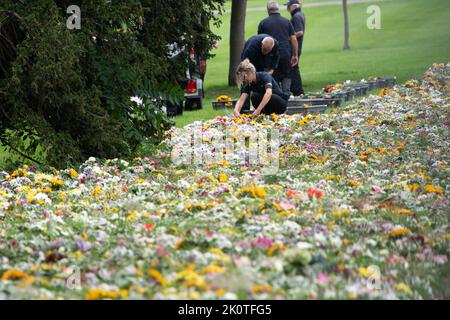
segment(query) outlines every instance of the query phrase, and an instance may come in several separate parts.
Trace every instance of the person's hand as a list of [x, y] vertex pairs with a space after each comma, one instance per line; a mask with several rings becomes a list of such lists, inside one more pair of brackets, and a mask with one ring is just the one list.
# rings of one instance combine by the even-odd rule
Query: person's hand
[[297, 56], [292, 56], [291, 60], [291, 64], [293, 67], [297, 65], [299, 61]]
[[235, 109], [234, 108], [233, 115], [237, 118], [241, 118], [241, 115], [239, 111]]
[[274, 71], [273, 69], [270, 69], [270, 71], [269, 69], [267, 73], [270, 75], [273, 75]]

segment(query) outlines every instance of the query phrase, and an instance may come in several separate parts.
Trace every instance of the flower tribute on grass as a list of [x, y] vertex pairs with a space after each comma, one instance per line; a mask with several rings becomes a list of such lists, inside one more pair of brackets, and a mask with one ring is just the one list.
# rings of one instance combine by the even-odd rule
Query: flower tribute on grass
[[[410, 81], [379, 96], [370, 96], [350, 106], [319, 116], [270, 116], [254, 120], [219, 117], [200, 126], [196, 124], [170, 131], [168, 139], [155, 159], [137, 158], [132, 161], [114, 160], [100, 162], [92, 158], [80, 167], [49, 174], [38, 172], [31, 166], [24, 166], [11, 173], [0, 172], [0, 205], [0, 299], [12, 298], [51, 299], [59, 298], [104, 299], [317, 299], [390, 298], [394, 299], [442, 297], [442, 284], [448, 276], [450, 236], [448, 217], [450, 124], [449, 85], [450, 65], [433, 65], [421, 81]], [[273, 175], [264, 174], [262, 168], [248, 163], [231, 163], [225, 159], [204, 165], [173, 165], [170, 161], [172, 151], [189, 130], [201, 130], [205, 143], [201, 147], [214, 152], [214, 136], [227, 128], [238, 136], [248, 134], [252, 127], [276, 128], [280, 132], [279, 171]], [[68, 279], [74, 280], [73, 270], [79, 270], [79, 286], [68, 286]], [[192, 152], [203, 152], [194, 145]]]

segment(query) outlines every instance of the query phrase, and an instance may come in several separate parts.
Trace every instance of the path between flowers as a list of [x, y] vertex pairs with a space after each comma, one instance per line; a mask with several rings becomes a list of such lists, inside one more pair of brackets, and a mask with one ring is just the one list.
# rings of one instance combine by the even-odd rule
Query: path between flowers
[[261, 168], [236, 166], [223, 162], [204, 167], [174, 167], [170, 162], [170, 153], [196, 125], [170, 131], [171, 140], [166, 141], [155, 158], [137, 158], [130, 162], [117, 159], [103, 162], [91, 158], [80, 167], [52, 173], [43, 173], [26, 166], [11, 173], [0, 172], [0, 205], [0, 299], [12, 298], [163, 299], [218, 299], [389, 298], [448, 298], [448, 265], [450, 238], [448, 215], [450, 124], [449, 84], [450, 64], [430, 67], [421, 81], [413, 80], [384, 92], [384, 96], [371, 96], [328, 114], [317, 116], [282, 116], [251, 121], [219, 117], [200, 126], [206, 143], [225, 128], [244, 135], [251, 127], [276, 127], [282, 132], [281, 167], [277, 175], [263, 176]]

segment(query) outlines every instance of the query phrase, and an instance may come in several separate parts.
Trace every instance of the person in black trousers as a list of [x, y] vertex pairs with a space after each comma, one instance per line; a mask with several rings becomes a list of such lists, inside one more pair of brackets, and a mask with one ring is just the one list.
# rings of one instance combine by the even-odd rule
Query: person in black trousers
[[261, 114], [281, 114], [285, 113], [289, 96], [283, 92], [278, 84], [271, 75], [266, 72], [257, 72], [255, 66], [251, 64], [247, 58], [238, 66], [236, 74], [236, 80], [241, 89], [241, 94], [240, 98], [236, 104], [234, 111], [234, 116], [240, 117], [242, 107], [243, 107], [248, 97], [251, 97], [252, 104], [256, 110], [253, 113], [253, 117], [257, 117]]
[[[301, 10], [303, 5], [297, 0], [292, 0], [287, 3], [287, 9], [291, 14], [292, 17], [291, 22], [294, 28], [295, 34], [297, 38], [298, 46], [298, 53], [299, 61], [302, 51], [302, 47], [305, 29], [305, 15]], [[300, 70], [299, 63], [291, 69], [291, 91], [294, 96], [299, 96], [304, 94], [304, 92]]]

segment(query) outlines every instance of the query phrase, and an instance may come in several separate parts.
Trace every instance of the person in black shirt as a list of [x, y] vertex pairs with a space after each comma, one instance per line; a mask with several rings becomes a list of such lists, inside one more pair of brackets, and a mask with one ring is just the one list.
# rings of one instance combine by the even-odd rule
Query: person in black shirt
[[241, 61], [248, 59], [255, 67], [258, 72], [266, 71], [271, 75], [277, 67], [280, 59], [279, 54], [279, 48], [278, 41], [266, 34], [259, 34], [251, 37], [246, 43], [243, 51], [241, 55]]
[[[294, 28], [295, 34], [297, 38], [298, 44], [298, 53], [299, 61], [302, 52], [302, 48], [303, 40], [305, 29], [305, 16], [301, 10], [303, 5], [297, 0], [290, 0], [287, 4], [287, 9], [291, 14], [292, 17], [291, 22]], [[298, 64], [292, 68], [291, 73], [291, 79], [292, 81], [291, 86], [291, 91], [294, 96], [299, 96], [305, 93], [304, 92], [299, 65]]]
[[298, 48], [297, 39], [295, 36], [294, 28], [289, 20], [281, 16], [279, 12], [279, 4], [275, 1], [270, 1], [267, 6], [269, 16], [260, 22], [258, 29], [258, 34], [268, 34], [277, 40], [279, 44], [280, 59], [278, 67], [275, 71], [274, 78], [282, 84], [283, 91], [290, 91], [291, 85], [291, 79], [290, 79], [292, 67], [298, 63], [298, 54], [297, 52]]
[[283, 114], [286, 110], [289, 96], [282, 91], [278, 84], [271, 75], [266, 72], [257, 72], [255, 67], [251, 64], [249, 60], [245, 59], [237, 68], [236, 75], [237, 84], [241, 87], [241, 94], [240, 98], [236, 104], [234, 111], [234, 116], [239, 117], [241, 110], [245, 103], [248, 97], [251, 97], [252, 104], [256, 110], [253, 113], [253, 117], [257, 117], [261, 114]]

